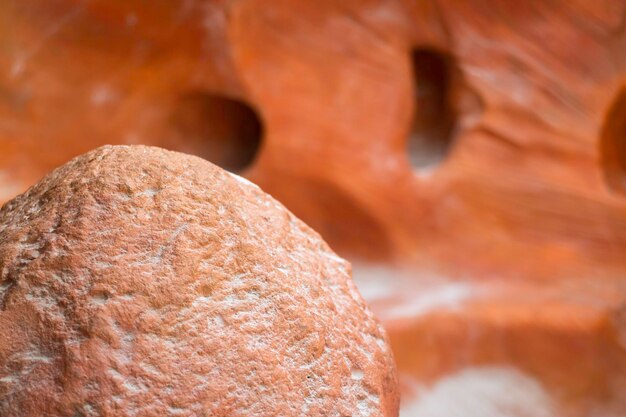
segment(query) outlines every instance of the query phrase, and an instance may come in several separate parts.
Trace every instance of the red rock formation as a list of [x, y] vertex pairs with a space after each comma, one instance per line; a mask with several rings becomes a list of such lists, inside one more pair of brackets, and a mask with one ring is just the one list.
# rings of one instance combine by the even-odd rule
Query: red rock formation
[[[386, 311], [418, 288], [428, 291], [422, 275], [444, 277], [443, 282], [462, 280], [491, 294], [451, 313], [445, 309], [405, 320], [388, 319], [400, 367], [421, 381], [431, 381], [469, 365], [511, 363], [539, 379], [571, 415], [590, 413], [595, 403], [608, 403], [624, 386], [618, 381], [624, 366], [623, 320], [626, 261], [626, 153], [624, 146], [626, 63], [625, 3], [621, 1], [483, 1], [447, 2], [431, 0], [304, 1], [296, 0], [218, 2], [56, 1], [14, 0], [0, 4], [0, 69], [0, 162], [3, 199], [9, 198], [72, 156], [103, 143], [149, 143], [194, 153], [239, 171], [286, 204], [343, 254], [406, 266], [413, 271], [412, 291], [391, 289], [381, 305], [376, 299], [373, 306], [387, 318]], [[469, 356], [467, 338], [476, 333], [478, 348]], [[556, 360], [559, 350], [578, 366]], [[261, 145], [255, 149], [259, 130], [262, 123]], [[440, 342], [431, 343], [428, 334], [435, 334]]]
[[[431, 392], [439, 380], [477, 372], [480, 377], [463, 379], [464, 395], [448, 392], [449, 399], [469, 395], [488, 409], [498, 403], [500, 397], [512, 395], [510, 406], [533, 411], [505, 414], [499, 413], [485, 414], [489, 417], [503, 415], [518, 417], [546, 416], [550, 417], [595, 415], [602, 416], [622, 415], [626, 409], [623, 393], [626, 387], [625, 306], [626, 283], [613, 281], [595, 283], [580, 279], [535, 283], [531, 281], [482, 281], [474, 279], [452, 280], [439, 277], [391, 276], [380, 273], [361, 273], [357, 270], [354, 275], [362, 278], [356, 283], [388, 330], [403, 384], [403, 401], [407, 409], [415, 408], [417, 414], [400, 414], [410, 417], [455, 415], [452, 411], [429, 414], [422, 409], [432, 401], [431, 396], [441, 397], [442, 393]], [[497, 385], [502, 378], [491, 379], [492, 372], [480, 373], [485, 368], [505, 373], [507, 389], [487, 391], [481, 389], [470, 395], [476, 384], [489, 380]], [[456, 405], [442, 407], [473, 415], [483, 415], [483, 408], [465, 409], [465, 400], [459, 399]], [[524, 388], [530, 383], [545, 399], [545, 405], [536, 404], [533, 393]], [[524, 375], [520, 384], [517, 375]]]
[[382, 326], [375, 320], [350, 278], [349, 264], [332, 252], [320, 237], [259, 188], [199, 158], [149, 147], [104, 147], [70, 161], [0, 209], [0, 414], [4, 417], [79, 416], [151, 417], [156, 416], [346, 416], [397, 417], [399, 398], [395, 365]]

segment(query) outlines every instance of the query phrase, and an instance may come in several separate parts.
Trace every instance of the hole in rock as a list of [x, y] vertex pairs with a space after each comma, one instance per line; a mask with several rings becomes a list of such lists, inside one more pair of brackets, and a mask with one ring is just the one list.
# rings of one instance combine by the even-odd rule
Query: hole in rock
[[213, 293], [213, 289], [214, 291], [213, 285], [207, 284], [206, 285], [202, 285], [198, 290], [198, 294], [199, 294], [204, 297], [210, 297]]
[[192, 93], [182, 97], [177, 103], [171, 117], [171, 130], [161, 145], [166, 148], [199, 156], [233, 172], [241, 172], [251, 164], [255, 157], [260, 145], [263, 129], [260, 119], [253, 108], [241, 101], [221, 96], [204, 93]]
[[626, 86], [619, 93], [607, 113], [601, 135], [601, 147], [600, 151], [602, 167], [607, 183], [612, 190], [626, 195]]
[[448, 155], [452, 146], [457, 119], [453, 98], [454, 59], [450, 56], [430, 49], [416, 49], [412, 54], [414, 89], [415, 112], [408, 142], [408, 152], [411, 163], [418, 171], [428, 171], [439, 165]]

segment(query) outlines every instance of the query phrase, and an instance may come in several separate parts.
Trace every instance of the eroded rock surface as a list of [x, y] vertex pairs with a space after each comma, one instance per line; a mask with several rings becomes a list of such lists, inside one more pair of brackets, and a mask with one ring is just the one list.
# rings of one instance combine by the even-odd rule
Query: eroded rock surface
[[107, 146], [88, 153], [57, 169], [25, 193], [6, 204], [0, 211], [0, 416], [58, 416], [397, 416], [398, 394], [395, 369], [384, 331], [369, 311], [350, 278], [350, 265], [334, 254], [319, 236], [257, 187], [201, 159], [156, 148]]

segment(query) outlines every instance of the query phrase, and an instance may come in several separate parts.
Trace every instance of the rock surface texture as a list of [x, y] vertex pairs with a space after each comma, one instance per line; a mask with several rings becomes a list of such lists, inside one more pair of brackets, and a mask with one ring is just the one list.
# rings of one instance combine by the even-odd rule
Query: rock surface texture
[[[150, 144], [194, 154], [239, 172], [275, 196], [341, 253], [441, 269], [444, 274], [552, 279], [576, 276], [621, 277], [626, 269], [626, 189], [626, 150], [623, 145], [626, 98], [626, 2], [617, 0], [544, 2], [496, 0], [471, 0], [461, 3], [430, 0], [357, 0], [335, 1], [275, 0], [269, 8], [260, 0], [221, 1], [55, 0], [4, 0], [0, 5], [0, 201], [14, 197], [53, 168], [104, 143]], [[440, 159], [428, 164], [429, 154], [443, 151]]]
[[104, 147], [74, 159], [7, 204], [0, 210], [0, 414], [4, 417], [209, 416], [397, 416], [399, 395], [392, 356], [382, 329], [364, 303], [351, 280], [349, 264], [334, 254], [316, 233], [254, 185], [199, 158], [148, 147]]
[[[363, 293], [388, 330], [400, 373], [413, 383], [403, 385], [408, 402], [430, 389], [455, 404], [457, 383], [491, 375], [518, 375], [508, 382], [531, 380], [548, 394], [556, 417], [626, 416], [626, 173], [626, 0], [272, 0], [117, 0], [1, 0], [0, 5], [0, 199], [5, 201], [20, 193], [55, 166], [104, 143], [150, 144], [194, 154], [237, 171], [269, 192], [324, 237], [339, 254], [403, 267], [367, 281], [371, 273], [362, 274]], [[431, 409], [430, 403], [408, 407], [417, 415]], [[484, 366], [499, 372], [481, 372]], [[462, 415], [479, 415], [466, 409]]]

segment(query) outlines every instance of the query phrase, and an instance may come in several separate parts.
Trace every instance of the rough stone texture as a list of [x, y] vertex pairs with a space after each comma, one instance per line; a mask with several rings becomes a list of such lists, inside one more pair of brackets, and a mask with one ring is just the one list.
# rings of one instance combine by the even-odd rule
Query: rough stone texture
[[[321, 234], [339, 253], [405, 265], [409, 278], [401, 282], [398, 272], [379, 280], [372, 306], [388, 328], [400, 371], [420, 386], [438, 386], [436, 381], [475, 366], [511, 366], [539, 383], [554, 400], [557, 415], [607, 417], [596, 405], [624, 397], [626, 366], [626, 145], [626, 3], [622, 0], [288, 0], [186, 1], [157, 0], [5, 0], [0, 2], [0, 200], [20, 193], [54, 166], [103, 143], [149, 143], [193, 153], [226, 166], [214, 138], [240, 121], [238, 114], [215, 115], [210, 109], [214, 96], [235, 98], [255, 108], [265, 127], [261, 148], [242, 174], [260, 185]], [[414, 50], [434, 51], [446, 59], [450, 77], [448, 89], [437, 83], [437, 71], [411, 70]], [[451, 128], [452, 143], [441, 164], [419, 169], [431, 152], [423, 143], [440, 148], [435, 137]], [[179, 114], [200, 114], [180, 122]], [[224, 117], [234, 122], [217, 129]], [[611, 415], [626, 416], [625, 406]]]
[[364, 303], [351, 280], [349, 264], [334, 254], [320, 237], [259, 188], [199, 158], [148, 147], [104, 147], [80, 157], [57, 169], [22, 195], [7, 203], [0, 212], [0, 414], [4, 417], [95, 416], [397, 416], [398, 394], [395, 367], [383, 330]]

